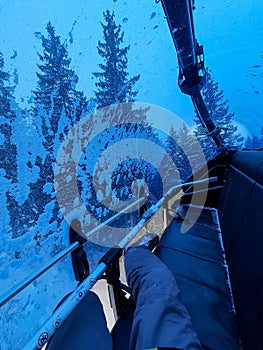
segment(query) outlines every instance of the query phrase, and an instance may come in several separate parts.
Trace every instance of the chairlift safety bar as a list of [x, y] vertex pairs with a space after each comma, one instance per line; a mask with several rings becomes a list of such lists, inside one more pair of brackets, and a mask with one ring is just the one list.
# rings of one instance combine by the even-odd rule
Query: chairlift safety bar
[[39, 277], [47, 271], [66, 256], [74, 250], [79, 246], [79, 242], [75, 242], [59, 253], [48, 262], [43, 265], [38, 269], [29, 275], [17, 284], [17, 285], [10, 289], [6, 292], [0, 297], [0, 307], [2, 306], [17, 295], [18, 294], [30, 284]]
[[[2, 306], [13, 298], [29, 285], [35, 280], [42, 275], [61, 260], [77, 248], [81, 244], [78, 242], [73, 242], [70, 246], [63, 250], [54, 257], [48, 262], [41, 266], [35, 271], [26, 277], [15, 286], [10, 289], [3, 294], [0, 298], [0, 307]], [[116, 214], [90, 231], [84, 236], [88, 239], [108, 224], [112, 222], [125, 212], [143, 201], [146, 197], [141, 197], [126, 207]]]
[[140, 198], [123, 209], [114, 215], [91, 230], [86, 234], [85, 235], [86, 238], [89, 239], [100, 230], [118, 218], [118, 217], [124, 213], [125, 213], [130, 209], [141, 202], [147, 198], [145, 197], [140, 197]]
[[163, 204], [165, 200], [171, 196], [175, 191], [184, 187], [186, 187], [198, 184], [217, 181], [219, 179], [216, 177], [210, 177], [212, 178], [208, 178], [200, 180], [184, 183], [174, 186], [168, 190], [164, 196], [154, 205], [153, 205], [143, 214], [142, 218], [138, 223], [129, 233], [119, 244], [118, 246], [123, 249], [129, 244], [129, 242], [133, 240], [137, 234], [152, 215], [156, 213]]
[[[27, 345], [22, 349], [24, 350], [41, 349], [49, 340], [56, 330], [75, 308], [82, 299], [102, 276], [107, 269], [107, 264], [101, 262], [93, 272], [89, 275], [54, 313], [50, 317], [37, 333], [33, 337]], [[171, 196], [173, 192], [183, 187], [186, 187], [207, 182], [214, 182], [218, 180], [217, 176], [210, 178], [189, 182], [174, 186], [169, 190], [166, 193], [157, 203], [149, 208], [144, 214], [142, 218], [139, 222], [119, 244], [118, 247], [124, 249], [128, 245], [131, 240], [135, 238], [138, 233], [147, 221], [150, 216], [157, 212], [164, 202], [167, 197]]]

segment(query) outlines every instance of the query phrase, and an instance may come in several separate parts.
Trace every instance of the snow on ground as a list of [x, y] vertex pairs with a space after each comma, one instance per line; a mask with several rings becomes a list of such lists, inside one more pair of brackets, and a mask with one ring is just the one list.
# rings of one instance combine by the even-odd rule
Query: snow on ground
[[[21, 350], [44, 323], [51, 314], [58, 303], [67, 293], [75, 289], [77, 286], [73, 272], [70, 255], [53, 267], [0, 309], [0, 350]], [[18, 238], [6, 241], [6, 251], [1, 251], [0, 258], [1, 271], [0, 274], [0, 286], [1, 294], [11, 288], [52, 258], [56, 252], [54, 250], [54, 237], [50, 236], [45, 240], [41, 242], [41, 246], [37, 248], [35, 240], [33, 238], [38, 228], [34, 228], [25, 235]], [[92, 270], [96, 267], [98, 259], [103, 255], [103, 251], [100, 252], [93, 247], [93, 252], [88, 248], [87, 254], [90, 262], [90, 266]], [[66, 234], [68, 231], [67, 223], [63, 223], [60, 234], [62, 236], [64, 231], [63, 241], [65, 247], [69, 245], [68, 238]], [[98, 285], [98, 287], [103, 299], [107, 300], [106, 290], [105, 286]], [[108, 308], [107, 315], [111, 311]], [[109, 323], [112, 324], [112, 318]]]

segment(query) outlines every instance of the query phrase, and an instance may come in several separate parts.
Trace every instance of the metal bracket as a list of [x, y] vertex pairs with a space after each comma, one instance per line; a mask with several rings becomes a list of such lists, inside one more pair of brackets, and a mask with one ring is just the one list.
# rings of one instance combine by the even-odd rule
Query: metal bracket
[[87, 278], [90, 273], [89, 264], [87, 258], [86, 253], [83, 247], [83, 244], [87, 241], [80, 235], [81, 233], [81, 225], [79, 221], [80, 220], [74, 219], [71, 223], [69, 234], [70, 244], [74, 243], [75, 242], [79, 242], [79, 246], [73, 251], [71, 253], [72, 264], [76, 281], [83, 282], [85, 278]]

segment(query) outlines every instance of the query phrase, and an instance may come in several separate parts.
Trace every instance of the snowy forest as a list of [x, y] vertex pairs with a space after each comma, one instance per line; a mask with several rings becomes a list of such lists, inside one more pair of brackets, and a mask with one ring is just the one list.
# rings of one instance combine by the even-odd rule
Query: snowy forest
[[[114, 14], [106, 10], [102, 24], [103, 36], [103, 41], [99, 41], [97, 49], [103, 61], [98, 65], [99, 69], [94, 75], [97, 89], [92, 97], [84, 96], [83, 92], [77, 89], [78, 78], [71, 66], [71, 60], [68, 54], [67, 45], [56, 33], [53, 25], [49, 22], [46, 27], [46, 35], [41, 36], [43, 52], [38, 53], [39, 63], [37, 63], [37, 85], [33, 91], [33, 99], [31, 107], [27, 109], [21, 109], [15, 100], [14, 93], [15, 86], [10, 86], [10, 74], [4, 70], [4, 56], [0, 54], [0, 77], [1, 157], [2, 189], [1, 193], [2, 219], [8, 228], [8, 233], [13, 238], [23, 235], [33, 226], [37, 224], [38, 219], [54, 198], [53, 179], [53, 167], [60, 142], [75, 123], [95, 109], [118, 103], [135, 101], [137, 93], [136, 88], [136, 83], [140, 78], [139, 74], [130, 78], [128, 71], [128, 60], [129, 46], [122, 47], [124, 33], [119, 25], [115, 23]], [[211, 115], [222, 132], [226, 146], [241, 146], [243, 142], [242, 137], [236, 133], [236, 128], [233, 123], [234, 114], [229, 111], [228, 101], [224, 97], [223, 91], [219, 89], [218, 83], [213, 81], [212, 75], [208, 71], [208, 82], [203, 91], [204, 97]], [[195, 117], [196, 127], [194, 131], [200, 142], [208, 159], [216, 153], [215, 147], [197, 118]], [[244, 147], [253, 148], [263, 147], [263, 128], [260, 136], [247, 137]], [[52, 217], [56, 219], [58, 226], [60, 222], [58, 207], [54, 204]], [[177, 136], [187, 142], [187, 129], [182, 127]], [[189, 174], [185, 173], [185, 165], [179, 162], [181, 169], [181, 176], [184, 180]], [[175, 130], [171, 124], [170, 134], [174, 136]], [[90, 120], [90, 128], [94, 125], [95, 120]], [[177, 148], [178, 158], [182, 157]]]
[[[68, 224], [62, 214], [56, 198], [56, 191], [54, 185], [54, 169], [59, 148], [71, 129], [83, 118], [89, 116], [85, 131], [88, 136], [97, 127], [96, 110], [118, 104], [136, 102], [138, 93], [136, 85], [140, 78], [140, 72], [131, 77], [129, 71], [129, 55], [132, 55], [131, 48], [123, 44], [125, 34], [121, 26], [116, 22], [114, 12], [107, 10], [103, 13], [101, 27], [101, 37], [96, 48], [100, 58], [97, 71], [93, 73], [96, 89], [88, 96], [78, 89], [78, 76], [72, 67], [67, 44], [49, 21], [46, 26], [46, 31], [41, 37], [42, 51], [36, 53], [37, 85], [32, 88], [32, 101], [29, 107], [23, 109], [17, 102], [15, 96], [15, 87], [10, 83], [11, 75], [5, 68], [5, 57], [0, 52], [0, 126], [1, 220], [2, 224], [0, 261], [3, 268], [0, 273], [1, 286], [4, 291], [68, 245]], [[111, 192], [121, 201], [125, 203], [130, 198], [132, 185], [137, 178], [147, 184], [150, 194], [148, 205], [155, 204], [162, 195], [161, 180], [155, 167], [148, 162], [133, 157], [117, 164], [112, 174], [111, 184], [106, 183], [104, 177], [92, 177], [92, 166], [101, 153], [117, 142], [131, 138], [142, 138], [158, 145], [170, 155], [175, 163], [182, 181], [191, 175], [189, 160], [182, 149], [191, 148], [189, 129], [186, 124], [178, 128], [171, 124], [169, 135], [162, 135], [147, 120], [147, 109], [133, 110], [131, 106], [129, 111], [110, 114], [111, 121], [105, 114], [105, 129], [82, 155], [78, 167], [78, 187], [83, 201], [91, 214], [102, 223], [114, 214], [106, 205], [102, 206], [98, 201], [94, 188], [94, 182], [102, 188], [99, 196], [106, 204], [111, 202]], [[57, 299], [65, 294], [65, 287], [75, 284], [72, 273], [63, 267], [71, 265], [69, 260], [57, 268], [67, 283], [59, 282], [56, 270], [48, 280], [37, 281], [38, 287], [6, 305], [1, 311], [1, 345], [2, 350], [10, 348], [10, 329], [8, 339], [5, 331], [12, 324], [16, 345], [12, 344], [12, 349], [19, 349], [25, 340], [19, 329], [25, 317], [37, 313], [41, 315], [28, 332], [35, 331], [54, 306]], [[234, 113], [230, 110], [228, 102], [210, 70], [207, 70], [208, 81], [203, 90], [203, 95], [210, 113], [223, 137], [225, 147], [263, 148], [263, 126], [259, 135], [248, 136], [245, 140], [238, 132], [234, 122]], [[197, 117], [193, 112], [196, 125], [191, 131], [198, 139], [207, 160], [212, 158], [218, 151]], [[59, 295], [52, 294], [45, 305], [40, 305], [40, 299], [50, 283], [61, 287]], [[168, 176], [165, 180], [168, 187], [173, 185], [174, 179]], [[109, 168], [104, 161], [101, 165], [101, 173]], [[16, 319], [22, 304], [24, 315]], [[115, 123], [119, 123], [118, 127], [108, 127]], [[196, 158], [196, 167], [201, 166]], [[133, 123], [128, 122], [132, 114]], [[177, 145], [170, 140], [178, 140]]]

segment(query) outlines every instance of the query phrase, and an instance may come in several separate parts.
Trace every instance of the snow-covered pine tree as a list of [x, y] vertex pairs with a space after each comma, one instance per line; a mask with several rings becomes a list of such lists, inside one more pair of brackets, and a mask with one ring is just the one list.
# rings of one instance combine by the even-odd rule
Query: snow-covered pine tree
[[[170, 187], [174, 186], [178, 180], [181, 176], [181, 166], [183, 166], [182, 162], [182, 154], [183, 156], [182, 150], [179, 146], [178, 142], [176, 142], [178, 139], [179, 135], [179, 131], [175, 129], [173, 125], [171, 125], [169, 131], [169, 135], [170, 137], [165, 140], [166, 153], [172, 156], [174, 161], [171, 165], [164, 157], [164, 159], [161, 166], [165, 169], [164, 173], [166, 177], [162, 180], [166, 182], [167, 183], [169, 188]], [[178, 177], [176, 178], [175, 179], [174, 174], [171, 168], [170, 167], [172, 166], [177, 168], [178, 172]]]
[[[213, 120], [215, 124], [221, 131], [223, 138], [224, 142], [224, 146], [229, 147], [236, 146], [240, 148], [243, 142], [243, 137], [237, 133], [237, 126], [235, 126], [233, 122], [234, 114], [229, 111], [228, 100], [225, 99], [223, 90], [220, 90], [218, 83], [214, 81], [209, 70], [207, 72], [207, 82], [205, 86], [202, 91], [203, 96], [209, 113]], [[208, 159], [212, 158], [216, 153], [216, 146], [212, 140], [207, 134], [207, 130], [201, 125], [199, 118], [195, 116], [196, 127], [195, 132], [204, 150], [204, 152]]]
[[[175, 185], [178, 180], [184, 181], [189, 177], [203, 165], [199, 156], [199, 150], [193, 146], [194, 138], [193, 132], [184, 124], [176, 130], [172, 124], [169, 131], [170, 138], [166, 140], [167, 153], [173, 156], [174, 163], [173, 168], [176, 166], [178, 173], [178, 178], [174, 177], [174, 172], [169, 168], [168, 163], [162, 165], [166, 170], [166, 177], [165, 181], [168, 182], [170, 187]], [[173, 177], [169, 176], [173, 173]]]
[[3, 55], [0, 51], [0, 115], [4, 117], [7, 121], [14, 121], [15, 117], [15, 114], [13, 110], [11, 110], [11, 106], [14, 99], [13, 94], [13, 90], [9, 83], [10, 76], [9, 73], [5, 72], [4, 67], [4, 60]]
[[17, 182], [17, 148], [12, 139], [13, 131], [13, 124], [16, 118], [15, 108], [17, 108], [13, 94], [13, 89], [9, 83], [10, 75], [4, 69], [4, 59], [2, 53], [0, 53], [0, 145], [1, 149], [0, 156], [0, 166], [5, 172], [5, 178], [9, 180], [13, 183]]
[[[138, 92], [134, 90], [134, 86], [139, 79], [140, 75], [130, 77], [128, 71], [128, 54], [130, 46], [123, 46], [124, 36], [121, 26], [116, 24], [114, 12], [107, 11], [103, 13], [105, 22], [101, 24], [103, 31], [103, 41], [99, 41], [97, 46], [98, 52], [104, 63], [99, 64], [100, 71], [92, 73], [96, 79], [95, 102], [97, 109], [107, 107], [100, 111], [102, 120], [105, 124], [105, 132], [100, 134], [99, 145], [99, 149], [105, 150], [113, 143], [117, 143], [131, 136], [135, 139], [143, 136], [152, 141], [158, 138], [151, 129], [143, 126], [147, 121], [147, 113], [149, 108], [143, 106], [139, 107], [128, 102], [134, 102]], [[82, 165], [82, 174], [79, 178], [79, 183], [83, 197], [84, 203], [89, 202], [92, 208], [94, 201], [93, 191], [87, 188], [93, 183], [103, 183], [100, 187], [100, 193], [104, 202], [111, 203], [110, 207], [114, 207], [116, 197], [112, 196], [114, 192], [118, 193], [124, 199], [128, 192], [129, 182], [125, 180], [132, 178], [135, 179], [136, 175], [134, 171], [137, 159], [132, 162], [127, 162], [123, 167], [121, 162], [117, 167], [115, 177], [123, 180], [121, 189], [119, 182], [112, 179], [112, 184], [109, 178], [103, 181], [103, 175], [111, 164], [106, 162], [98, 166], [97, 173], [101, 175], [97, 178], [94, 176], [89, 178], [89, 185], [82, 186], [83, 178], [85, 178], [87, 172], [85, 162], [93, 155], [87, 154]], [[96, 209], [102, 216], [99, 218], [103, 221], [113, 214], [108, 210], [102, 210], [99, 205]], [[147, 176], [147, 168], [146, 163], [139, 162], [143, 168], [138, 176], [150, 179], [150, 172]], [[108, 125], [119, 124], [107, 131]], [[117, 104], [122, 104], [113, 108], [108, 107]], [[138, 150], [138, 159], [140, 154], [144, 150]], [[95, 155], [98, 151], [94, 150]]]
[[245, 148], [252, 149], [262, 148], [263, 146], [263, 127], [261, 130], [261, 136], [253, 135], [252, 137], [248, 136], [247, 137], [245, 141]]
[[97, 47], [99, 55], [101, 56], [104, 62], [99, 64], [100, 72], [94, 72], [93, 74], [98, 81], [95, 84], [97, 88], [95, 92], [95, 99], [97, 108], [108, 106], [114, 104], [126, 102], [133, 102], [138, 92], [133, 90], [135, 83], [139, 80], [140, 76], [139, 74], [129, 79], [128, 68], [128, 54], [130, 46], [122, 47], [124, 35], [124, 33], [121, 29], [121, 26], [116, 24], [114, 12], [107, 11], [103, 13], [105, 23], [101, 23], [103, 30], [103, 35], [104, 41], [99, 41]]
[[30, 190], [27, 198], [23, 203], [19, 205], [13, 196], [9, 193], [9, 208], [13, 207], [12, 214], [13, 218], [17, 217], [13, 229], [13, 235], [23, 235], [32, 226], [36, 225], [41, 214], [45, 211], [48, 205], [51, 214], [49, 220], [50, 226], [54, 221], [59, 226], [61, 219], [57, 202], [55, 200], [53, 181], [54, 177], [53, 168], [57, 152], [61, 139], [74, 123], [80, 119], [82, 113], [86, 111], [87, 106], [87, 102], [82, 92], [76, 91], [76, 85], [78, 79], [74, 71], [70, 67], [71, 60], [68, 55], [67, 47], [65, 43], [61, 43], [60, 37], [55, 34], [55, 29], [49, 21], [46, 28], [48, 35], [42, 37], [43, 54], [38, 54], [40, 59], [39, 70], [37, 73], [38, 80], [36, 89], [33, 93], [33, 106], [31, 110], [31, 117], [44, 147], [40, 149], [33, 159], [28, 162], [28, 166], [32, 169], [33, 174], [38, 174], [37, 178], [34, 177], [28, 185]]
[[55, 28], [49, 21], [46, 28], [48, 34], [47, 37], [42, 36], [43, 54], [38, 54], [41, 63], [37, 65], [40, 71], [36, 73], [38, 78], [36, 90], [32, 92], [34, 96], [34, 105], [32, 109], [34, 117], [40, 116], [41, 120], [42, 132], [45, 142], [46, 149], [50, 149], [58, 129], [59, 120], [63, 110], [65, 115], [68, 119], [69, 127], [79, 120], [81, 113], [87, 109], [87, 102], [82, 92], [76, 91], [76, 85], [78, 81], [78, 77], [70, 66], [71, 59], [69, 57], [66, 43], [62, 43], [60, 37], [55, 34]]

